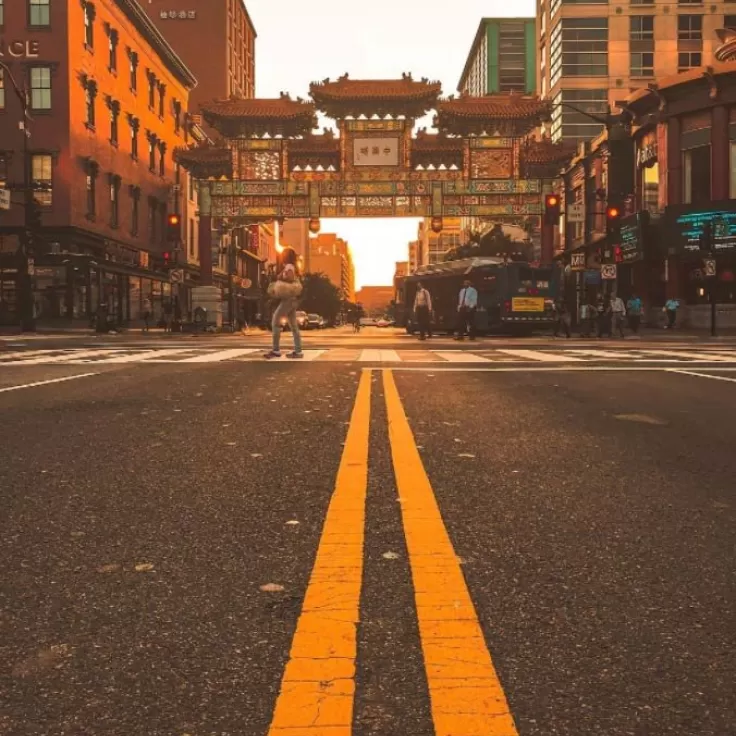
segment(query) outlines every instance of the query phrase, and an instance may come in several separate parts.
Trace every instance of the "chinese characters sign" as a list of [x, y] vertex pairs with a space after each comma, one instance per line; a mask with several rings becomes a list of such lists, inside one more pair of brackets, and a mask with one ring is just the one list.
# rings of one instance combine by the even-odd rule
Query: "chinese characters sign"
[[354, 157], [353, 164], [356, 166], [372, 166], [376, 167], [385, 166], [395, 167], [399, 165], [399, 137], [387, 137], [385, 138], [354, 138]]
[[169, 19], [196, 19], [196, 10], [160, 10], [160, 17], [162, 20]]

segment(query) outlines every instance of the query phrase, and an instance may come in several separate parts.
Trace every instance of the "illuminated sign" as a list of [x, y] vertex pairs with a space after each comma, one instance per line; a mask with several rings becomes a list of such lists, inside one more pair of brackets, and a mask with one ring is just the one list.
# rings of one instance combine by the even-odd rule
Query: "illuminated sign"
[[21, 41], [19, 40], [6, 42], [4, 39], [0, 38], [0, 58], [8, 57], [13, 58], [38, 58], [40, 51], [40, 45], [38, 41]]
[[696, 209], [692, 207], [668, 207], [666, 213], [668, 224], [668, 235], [671, 247], [680, 252], [699, 253], [701, 248], [701, 238], [706, 223], [711, 223], [713, 252], [717, 254], [736, 250], [736, 207], [732, 201], [720, 207], [717, 203], [709, 209]]
[[643, 259], [644, 255], [644, 213], [638, 213], [621, 219], [620, 223], [619, 232], [620, 262], [627, 263], [639, 261]]
[[171, 19], [196, 19], [196, 10], [162, 10], [160, 13], [160, 19], [164, 20]]

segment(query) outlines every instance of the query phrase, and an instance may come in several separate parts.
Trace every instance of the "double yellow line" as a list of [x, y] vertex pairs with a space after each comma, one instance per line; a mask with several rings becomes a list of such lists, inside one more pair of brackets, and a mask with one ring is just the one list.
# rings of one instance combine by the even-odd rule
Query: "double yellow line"
[[[392, 456], [415, 594], [415, 600], [436, 736], [518, 736], [510, 710], [486, 645], [478, 618], [414, 439], [391, 370], [382, 371]], [[359, 607], [363, 568], [372, 371], [362, 373], [335, 487], [272, 720], [268, 736], [351, 736], [353, 720]]]

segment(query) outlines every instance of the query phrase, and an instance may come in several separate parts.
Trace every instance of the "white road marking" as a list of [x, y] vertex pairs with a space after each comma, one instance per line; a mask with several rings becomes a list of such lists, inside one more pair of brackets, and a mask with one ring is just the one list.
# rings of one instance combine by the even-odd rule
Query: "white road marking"
[[677, 369], [667, 369], [668, 372], [673, 373], [691, 376], [736, 383], [736, 378], [733, 378], [717, 375]]
[[390, 362], [402, 362], [401, 358], [398, 354], [396, 350], [365, 349], [360, 352], [359, 362], [373, 362], [377, 363]]
[[485, 363], [492, 362], [491, 360], [470, 352], [458, 351], [431, 351], [436, 355], [448, 362], [455, 363]]
[[196, 356], [191, 358], [187, 358], [176, 362], [187, 363], [201, 363], [218, 362], [232, 359], [255, 353], [260, 352], [256, 347], [251, 349], [238, 349], [222, 350], [215, 352]]
[[95, 376], [100, 374], [94, 373], [85, 373], [87, 374], [82, 374], [41, 381], [26, 384], [0, 388], [0, 393], [14, 391], [29, 388], [70, 381], [83, 378]]
[[187, 349], [177, 349], [153, 350], [141, 352], [139, 351], [131, 355], [127, 355], [115, 357], [96, 362], [100, 363], [111, 364], [116, 364], [140, 362], [145, 362], [147, 358], [160, 358], [169, 355], [173, 355], [192, 352], [191, 348]]
[[635, 358], [636, 356], [627, 351], [595, 350], [572, 349], [568, 351], [575, 355], [585, 356], [593, 358], [608, 359], [618, 360]]
[[725, 355], [718, 353], [702, 353], [687, 351], [655, 350], [641, 351], [649, 353], [675, 358], [685, 358], [699, 362], [736, 362], [736, 354], [732, 355]]
[[[485, 367], [442, 367], [435, 365], [430, 365], [419, 367], [400, 366], [391, 369], [395, 371], [436, 373], [441, 372], [466, 372], [470, 373], [491, 372], [499, 372], [510, 373], [514, 372], [543, 373], [604, 372], [684, 372], [677, 369], [664, 368], [660, 366], [601, 366], [595, 365], [583, 366], [540, 366], [528, 363], [511, 367], [507, 366]], [[736, 368], [719, 367], [716, 369], [720, 371], [736, 372]]]
[[501, 349], [497, 352], [521, 358], [541, 362], [583, 362], [582, 359], [565, 355], [564, 356], [556, 353], [545, 352], [530, 350], [515, 350]]
[[21, 351], [13, 353], [0, 353], [0, 363], [10, 360], [15, 361], [11, 364], [17, 365], [18, 363], [17, 359], [21, 358], [34, 357], [41, 355], [48, 355], [51, 353], [61, 351], [51, 351], [47, 350]]
[[85, 359], [101, 356], [105, 356], [114, 355], [124, 351], [120, 349], [111, 350], [107, 349], [102, 350], [96, 349], [85, 351], [73, 351], [60, 355], [52, 355], [48, 354], [32, 358], [28, 360], [20, 360], [15, 362], [16, 365], [23, 365], [58, 364], [65, 363], [72, 364], [76, 362], [89, 362]]

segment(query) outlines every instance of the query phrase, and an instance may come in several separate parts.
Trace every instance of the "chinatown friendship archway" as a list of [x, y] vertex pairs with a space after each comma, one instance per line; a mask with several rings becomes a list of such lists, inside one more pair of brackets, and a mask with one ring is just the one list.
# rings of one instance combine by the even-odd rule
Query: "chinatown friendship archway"
[[[320, 218], [371, 217], [431, 217], [433, 230], [440, 232], [443, 218], [481, 218], [521, 226], [541, 240], [543, 261], [552, 260], [552, 233], [542, 227], [543, 197], [571, 152], [568, 147], [533, 138], [533, 132], [550, 114], [549, 104], [534, 97], [514, 94], [441, 98], [441, 83], [413, 79], [410, 73], [397, 80], [351, 80], [347, 74], [334, 81], [327, 79], [310, 86], [311, 100], [293, 99], [284, 93], [277, 99], [230, 99], [213, 101], [202, 106], [203, 119], [222, 136], [215, 145], [176, 150], [175, 159], [198, 180], [201, 284], [212, 284], [211, 238], [213, 218], [232, 228], [275, 219], [309, 218], [311, 230], [318, 231]], [[413, 133], [416, 121], [434, 109], [437, 134]], [[329, 130], [317, 135], [317, 110], [336, 121], [339, 135]]]

